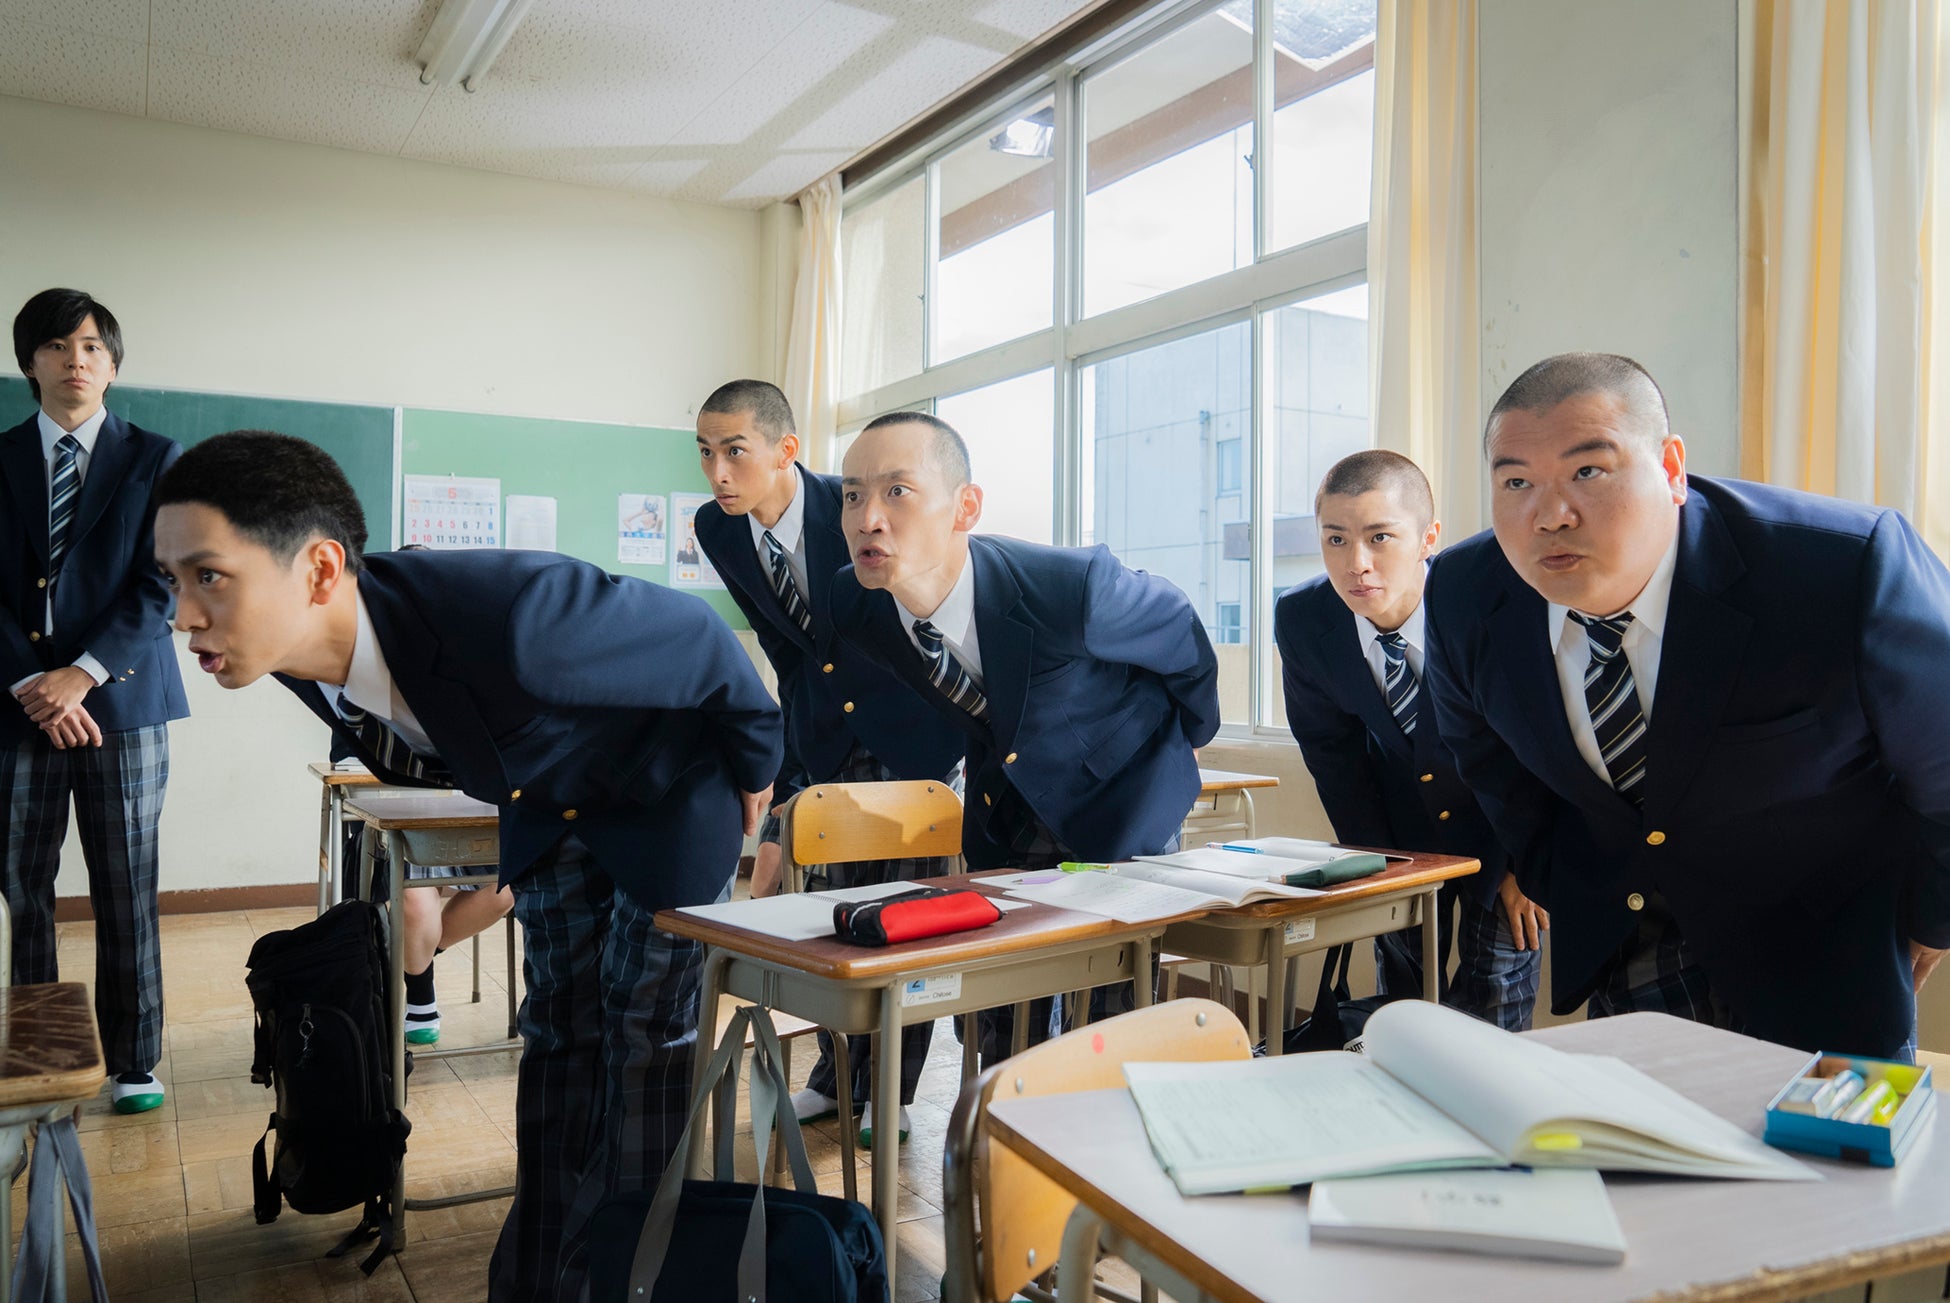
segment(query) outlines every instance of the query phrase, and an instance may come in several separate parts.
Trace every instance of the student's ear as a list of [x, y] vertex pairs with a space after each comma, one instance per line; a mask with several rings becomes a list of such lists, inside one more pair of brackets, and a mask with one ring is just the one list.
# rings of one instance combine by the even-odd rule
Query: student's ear
[[983, 494], [980, 487], [971, 483], [963, 486], [957, 492], [957, 500], [953, 526], [956, 532], [970, 532], [980, 520], [983, 502]]
[[1668, 433], [1661, 449], [1662, 470], [1668, 482], [1675, 506], [1683, 504], [1688, 496], [1685, 466], [1685, 446], [1680, 435]]
[[781, 437], [777, 446], [779, 458], [776, 464], [779, 469], [783, 469], [797, 459], [801, 445], [797, 433], [787, 433]]
[[301, 559], [308, 569], [308, 586], [310, 599], [314, 605], [327, 605], [346, 574], [346, 554], [343, 545], [333, 539], [319, 539], [308, 545], [301, 553]]
[[1418, 559], [1426, 560], [1431, 556], [1437, 545], [1442, 527], [1440, 520], [1431, 520], [1425, 531]]

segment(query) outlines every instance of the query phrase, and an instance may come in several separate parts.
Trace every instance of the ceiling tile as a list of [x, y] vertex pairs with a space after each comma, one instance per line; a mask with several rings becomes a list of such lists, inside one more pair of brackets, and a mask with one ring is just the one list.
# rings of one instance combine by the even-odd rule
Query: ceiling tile
[[89, 0], [86, 4], [72, 0], [0, 0], [0, 22], [12, 18], [52, 27], [85, 31], [140, 43], [149, 40], [150, 0]]
[[1093, 7], [1093, 2], [1074, 0], [992, 0], [969, 14], [970, 21], [997, 29], [1026, 43], [1041, 37], [1075, 15]]
[[712, 199], [737, 202], [763, 201], [796, 195], [821, 177], [843, 165], [852, 154], [851, 150], [804, 154], [782, 154], [771, 158], [744, 180]]
[[762, 129], [776, 121], [804, 122], [856, 87], [863, 73], [848, 66], [878, 37], [893, 27], [894, 19], [842, 4], [829, 4], [794, 34], [791, 41], [770, 51], [738, 81], [718, 89], [708, 101], [701, 100], [668, 142], [674, 145], [731, 145], [759, 138]]
[[152, 42], [232, 61], [299, 70], [322, 76], [367, 82], [425, 94], [413, 57], [438, 8], [437, 0], [283, 0], [154, 0]]
[[143, 112], [147, 78], [145, 46], [81, 30], [51, 27], [0, 15], [0, 93], [44, 101], [138, 115]]
[[[993, 51], [939, 36], [928, 36], [896, 56], [783, 142], [785, 149], [862, 149], [943, 99], [997, 62]], [[905, 27], [897, 35], [905, 40]]]
[[171, 121], [382, 154], [397, 153], [428, 100], [424, 94], [232, 58], [224, 58], [159, 46], [153, 47], [149, 115]]

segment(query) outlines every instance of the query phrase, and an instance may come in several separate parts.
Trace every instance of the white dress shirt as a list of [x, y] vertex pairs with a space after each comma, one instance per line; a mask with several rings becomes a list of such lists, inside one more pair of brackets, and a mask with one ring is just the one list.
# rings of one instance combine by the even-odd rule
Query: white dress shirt
[[[1425, 608], [1419, 601], [1415, 609], [1396, 631], [1404, 638], [1407, 662], [1419, 685], [1424, 679], [1425, 647]], [[1366, 617], [1355, 614], [1355, 625], [1365, 659], [1370, 668], [1376, 684], [1386, 700], [1387, 661], [1385, 652], [1377, 640], [1383, 632]]]
[[[1629, 663], [1640, 704], [1648, 724], [1652, 718], [1663, 639], [1676, 563], [1678, 539], [1676, 535], [1642, 592], [1626, 609], [1634, 616], [1620, 643]], [[1596, 776], [1609, 785], [1611, 780], [1595, 733], [1583, 685], [1590, 658], [1590, 638], [1584, 626], [1570, 618], [1570, 607], [1548, 604], [1547, 631], [1554, 654], [1568, 722], [1578, 750]]]
[[755, 549], [763, 571], [769, 580], [771, 573], [771, 555], [764, 541], [765, 533], [771, 533], [783, 550], [788, 567], [800, 595], [810, 609], [807, 565], [804, 553], [804, 507], [806, 494], [795, 464], [793, 497], [775, 525], [768, 528], [763, 525], [755, 513], [747, 514]]
[[906, 608], [895, 598], [895, 604], [909, 642], [918, 650], [922, 650], [912, 627], [917, 619], [926, 618], [941, 635], [946, 648], [967, 671], [979, 686], [985, 686], [974, 614], [975, 582], [972, 556], [964, 554], [961, 574], [935, 611], [927, 617], [920, 617]]
[[346, 684], [336, 685], [320, 682], [318, 686], [334, 709], [343, 716], [338, 700], [341, 693], [354, 705], [367, 714], [383, 719], [422, 759], [439, 759], [438, 752], [398, 690], [377, 639], [363, 595], [355, 591], [357, 621], [354, 645]]
[[[99, 409], [72, 432], [63, 430], [45, 411], [38, 412], [38, 427], [42, 442], [51, 511], [53, 478], [56, 446], [60, 439], [71, 435], [80, 446], [76, 461], [77, 484], [85, 482], [93, 451], [107, 414], [105, 407]], [[94, 656], [84, 649], [71, 664], [87, 672], [98, 687], [110, 677], [105, 666]], [[50, 586], [45, 606], [42, 637], [51, 637], [54, 631], [53, 590]], [[11, 686], [15, 692], [40, 675], [28, 675]]]

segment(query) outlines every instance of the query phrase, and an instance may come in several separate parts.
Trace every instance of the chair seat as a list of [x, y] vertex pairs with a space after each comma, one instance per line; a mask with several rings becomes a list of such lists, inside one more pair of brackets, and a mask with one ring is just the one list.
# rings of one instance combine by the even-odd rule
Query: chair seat
[[76, 981], [9, 987], [0, 991], [6, 1015], [0, 1022], [0, 1107], [14, 1107], [94, 1097], [107, 1078], [88, 987]]

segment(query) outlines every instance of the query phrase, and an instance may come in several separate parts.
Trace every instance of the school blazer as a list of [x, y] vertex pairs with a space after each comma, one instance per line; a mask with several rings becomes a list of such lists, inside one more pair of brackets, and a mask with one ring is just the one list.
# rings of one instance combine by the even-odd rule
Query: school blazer
[[1507, 855], [1455, 767], [1454, 757], [1441, 739], [1426, 681], [1422, 686], [1415, 733], [1402, 733], [1364, 656], [1354, 617], [1326, 575], [1293, 587], [1276, 602], [1274, 632], [1281, 658], [1286, 714], [1338, 840], [1347, 844], [1468, 856], [1481, 860], [1483, 870], [1459, 884], [1460, 891], [1482, 906], [1492, 905], [1507, 868]]
[[834, 619], [843, 637], [897, 675], [965, 736], [968, 760], [962, 849], [972, 870], [1009, 864], [1008, 829], [991, 828], [990, 817], [1007, 788], [1013, 787], [1063, 846], [1085, 859], [1109, 861], [1161, 850], [1175, 838], [1201, 787], [1193, 749], [1212, 739], [1219, 725], [1216, 655], [1188, 598], [1167, 580], [1124, 567], [1107, 548], [1056, 548], [979, 534], [969, 538], [969, 564], [974, 567], [974, 615], [990, 719], [981, 724], [934, 688], [887, 592], [862, 589], [849, 566], [833, 580]]
[[1761, 485], [1693, 476], [1681, 516], [1677, 562], [1648, 737], [1645, 806], [1636, 810], [1585, 764], [1573, 743], [1546, 633], [1546, 602], [1513, 571], [1491, 535], [1480, 535], [1436, 557], [1429, 590], [1437, 716], [1461, 772], [1514, 857], [1523, 888], [1552, 912], [1554, 1007], [1563, 1014], [1583, 1000], [1635, 925], [1632, 897], [1660, 891], [1716, 990], [1754, 1035], [1805, 1048], [1888, 1054], [1907, 1038], [1914, 1015], [1906, 942], [1950, 947], [1950, 690], [1950, 574], [1899, 513]]
[[[0, 688], [37, 673], [69, 665], [84, 651], [96, 657], [112, 677], [88, 692], [82, 704], [103, 731], [120, 731], [186, 717], [189, 713], [169, 626], [173, 600], [154, 561], [152, 485], [182, 452], [178, 443], [137, 427], [110, 411], [103, 421], [78, 498], [60, 571], [51, 575], [48, 566], [48, 473], [36, 416], [0, 435], [0, 503]], [[15, 703], [0, 709], [0, 746], [16, 746], [39, 731]], [[46, 610], [49, 584], [53, 594], [53, 632], [47, 632]]]
[[857, 740], [901, 779], [943, 779], [964, 755], [963, 733], [927, 706], [910, 685], [840, 639], [831, 615], [833, 578], [850, 560], [840, 523], [840, 479], [800, 470], [800, 492], [804, 495], [803, 534], [811, 633], [788, 618], [773, 589], [769, 570], [754, 549], [748, 519], [728, 515], [714, 502], [704, 504], [694, 517], [697, 538], [752, 628], [777, 675], [786, 728], [786, 761], [774, 799], [783, 803], [800, 774], [815, 783], [832, 780]]
[[[715, 900], [736, 867], [742, 843], [741, 791], [761, 791], [777, 772], [781, 750], [781, 717], [741, 645], [703, 600], [552, 553], [468, 550], [368, 556], [357, 582], [397, 688], [465, 794], [500, 807], [501, 882], [515, 883], [569, 831], [576, 834], [619, 888], [648, 910]], [[386, 782], [412, 783], [358, 745], [316, 683], [278, 677]]]

